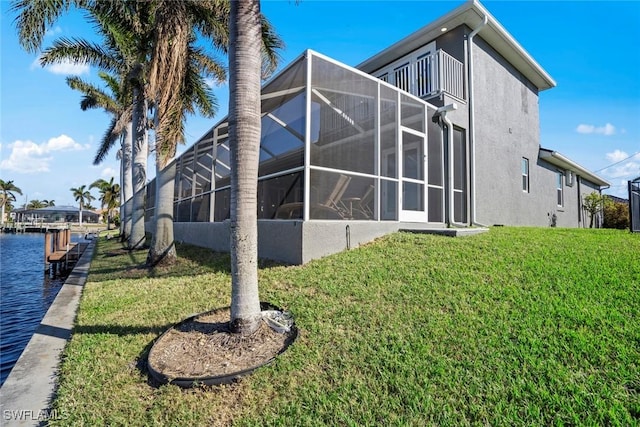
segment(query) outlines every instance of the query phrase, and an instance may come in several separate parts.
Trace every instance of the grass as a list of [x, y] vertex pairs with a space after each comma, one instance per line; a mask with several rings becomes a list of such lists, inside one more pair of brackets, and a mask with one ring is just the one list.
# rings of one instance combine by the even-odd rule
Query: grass
[[298, 340], [272, 364], [231, 386], [182, 390], [174, 386], [151, 387], [148, 382], [144, 359], [154, 339], [171, 325], [194, 313], [230, 305], [229, 256], [185, 245], [178, 247], [180, 262], [170, 270], [145, 271], [135, 268], [145, 260], [146, 252], [124, 253], [115, 240], [100, 241], [82, 298], [73, 337], [65, 351], [55, 407], [60, 417], [53, 425], [452, 425], [640, 425], [640, 236], [621, 231], [518, 228], [496, 228], [483, 235], [463, 238], [397, 233], [360, 248], [318, 260], [301, 267], [285, 267], [265, 262], [260, 269], [261, 299], [293, 311], [300, 333]]

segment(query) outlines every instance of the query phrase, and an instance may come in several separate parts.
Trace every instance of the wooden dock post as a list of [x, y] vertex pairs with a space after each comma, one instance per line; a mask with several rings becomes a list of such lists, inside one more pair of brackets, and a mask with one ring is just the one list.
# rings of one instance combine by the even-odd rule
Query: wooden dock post
[[52, 233], [47, 232], [45, 233], [44, 246], [44, 253], [45, 271], [46, 274], [49, 271], [50, 267], [49, 261], [49, 257], [51, 253], [52, 243]]

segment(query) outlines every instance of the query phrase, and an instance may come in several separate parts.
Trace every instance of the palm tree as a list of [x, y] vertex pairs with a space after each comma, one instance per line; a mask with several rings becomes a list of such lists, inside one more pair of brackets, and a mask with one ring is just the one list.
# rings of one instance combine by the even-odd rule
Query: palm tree
[[82, 217], [83, 207], [89, 207], [92, 200], [95, 200], [95, 197], [91, 194], [89, 190], [86, 189], [86, 185], [81, 185], [83, 186], [69, 189], [73, 194], [74, 198], [79, 204], [79, 225], [82, 225]]
[[106, 84], [110, 88], [112, 95], [83, 80], [76, 76], [67, 78], [67, 83], [71, 88], [79, 91], [84, 94], [81, 104], [81, 109], [86, 110], [90, 108], [101, 108], [112, 114], [112, 120], [102, 140], [94, 161], [96, 165], [102, 162], [113, 145], [119, 138], [121, 147], [117, 156], [120, 161], [120, 177], [123, 183], [119, 197], [120, 216], [123, 220], [121, 224], [121, 236], [124, 241], [131, 235], [131, 214], [126, 208], [126, 201], [131, 199], [133, 194], [132, 181], [132, 157], [133, 135], [132, 112], [132, 95], [126, 91], [124, 85], [115, 77], [102, 71], [97, 74]]
[[[161, 262], [172, 263], [176, 258], [173, 235], [173, 205], [175, 168], [169, 164], [175, 155], [177, 144], [184, 142], [183, 125], [186, 113], [193, 113], [193, 106], [197, 107], [204, 116], [212, 115], [215, 110], [206, 110], [207, 92], [199, 89], [202, 78], [196, 71], [196, 64], [189, 59], [193, 55], [194, 59], [201, 58], [203, 53], [190, 53], [190, 46], [195, 40], [195, 30], [213, 43], [213, 47], [225, 52], [229, 44], [229, 5], [235, 3], [218, 0], [189, 0], [182, 2], [159, 2], [155, 14], [154, 50], [151, 59], [146, 98], [152, 102], [155, 110], [156, 156], [156, 184], [155, 229], [147, 261], [152, 265]], [[264, 62], [264, 71], [273, 71], [277, 63], [276, 49], [283, 45], [269, 23], [258, 11], [259, 25], [257, 59]], [[199, 69], [220, 78], [222, 71], [210, 61], [208, 67]]]
[[99, 179], [93, 182], [88, 188], [98, 188], [100, 193], [101, 209], [106, 209], [107, 229], [110, 230], [110, 227], [112, 215], [112, 211], [119, 206], [120, 185], [118, 183], [114, 183], [114, 179], [112, 176], [109, 182], [103, 179]]
[[14, 193], [22, 195], [22, 190], [15, 185], [13, 180], [5, 181], [0, 178], [0, 202], [1, 210], [0, 223], [4, 223], [5, 219], [5, 207], [11, 207], [11, 202], [17, 200]]
[[155, 116], [156, 193], [155, 218], [155, 228], [147, 259], [149, 266], [161, 263], [172, 264], [176, 258], [173, 230], [173, 210], [175, 166], [168, 167], [176, 152], [177, 144], [185, 142], [184, 127], [187, 113], [194, 113], [196, 108], [205, 116], [212, 117], [217, 109], [215, 98], [205, 83], [202, 74], [213, 75], [221, 81], [224, 77], [224, 69], [220, 64], [205, 55], [204, 51], [195, 47], [196, 29], [204, 36], [212, 40], [215, 47], [224, 51], [227, 40], [226, 21], [228, 3], [214, 0], [190, 0], [179, 2], [158, 2], [154, 15], [154, 42], [149, 71], [149, 83], [146, 87], [146, 97], [153, 105]]
[[42, 202], [46, 205], [43, 207], [54, 207], [55, 205], [55, 201], [53, 200], [46, 200], [46, 199]]
[[[121, 203], [122, 231], [123, 240], [133, 236], [128, 243], [140, 241], [139, 235], [144, 236], [144, 194], [143, 189], [146, 184], [146, 168], [148, 151], [147, 136], [146, 103], [143, 90], [151, 50], [153, 29], [152, 12], [155, 1], [140, 2], [136, 1], [106, 2], [91, 0], [74, 0], [44, 1], [18, 0], [13, 2], [12, 11], [18, 14], [16, 20], [20, 43], [27, 51], [34, 52], [40, 47], [46, 28], [52, 25], [58, 17], [72, 6], [83, 8], [88, 11], [105, 44], [105, 48], [82, 40], [61, 39], [52, 51], [46, 52], [42, 63], [49, 63], [61, 59], [69, 59], [94, 65], [118, 75], [124, 93], [133, 94], [130, 100], [119, 99], [122, 106], [133, 104], [133, 111], [122, 109], [122, 116], [115, 112], [114, 118], [120, 118], [112, 123], [106, 134], [95, 161], [100, 163], [120, 134], [124, 134], [121, 165], [123, 202], [137, 195], [129, 204]], [[129, 164], [131, 158], [135, 159], [131, 174]], [[133, 124], [125, 121], [126, 117], [133, 118]], [[89, 108], [105, 107], [96, 103]], [[130, 176], [134, 179], [132, 188]]]
[[39, 199], [30, 200], [26, 207], [28, 209], [39, 209], [45, 207], [47, 207], [47, 204], [43, 201], [37, 200]]
[[[144, 74], [144, 85], [140, 87], [142, 94], [154, 111], [155, 116], [156, 184], [155, 230], [153, 234], [154, 241], [149, 251], [148, 262], [153, 265], [162, 260], [168, 263], [175, 261], [173, 233], [173, 198], [175, 169], [166, 167], [174, 156], [177, 144], [184, 142], [184, 122], [186, 113], [193, 113], [196, 106], [205, 116], [215, 113], [215, 102], [211, 92], [204, 83], [201, 73], [212, 75], [221, 80], [224, 76], [224, 69], [214, 60], [206, 60], [203, 51], [192, 48], [196, 32], [213, 42], [213, 47], [225, 53], [229, 43], [228, 32], [229, 2], [224, 0], [152, 1], [139, 3], [145, 6], [148, 20], [142, 19], [142, 29], [151, 29], [151, 51], [148, 74]], [[16, 20], [21, 46], [30, 51], [35, 51], [40, 45], [46, 28], [52, 24], [58, 16], [72, 5], [89, 9], [104, 7], [110, 11], [129, 8], [134, 9], [138, 2], [97, 2], [93, 0], [65, 0], [32, 2], [28, 0], [16, 0], [11, 9], [19, 13]], [[274, 70], [277, 62], [276, 49], [284, 45], [266, 19], [259, 15], [261, 28], [258, 57], [263, 59], [263, 71], [268, 72]], [[139, 62], [133, 69], [143, 68]]]
[[261, 317], [258, 287], [257, 261], [257, 187], [261, 126], [260, 116], [261, 108], [260, 90], [261, 64], [260, 56], [261, 22], [260, 5], [259, 0], [242, 1], [231, 1], [229, 63], [230, 67], [229, 132], [231, 163], [231, 258], [232, 280], [231, 327], [233, 331], [247, 335], [257, 329]]
[[121, 224], [121, 237], [125, 242], [131, 234], [131, 203], [125, 203], [133, 198], [132, 165], [133, 142], [143, 138], [135, 133], [140, 127], [132, 123], [134, 102], [133, 91], [138, 82], [140, 68], [136, 61], [140, 55], [144, 57], [148, 50], [140, 54], [136, 49], [141, 38], [133, 29], [141, 27], [132, 22], [137, 10], [134, 3], [134, 12], [127, 7], [133, 3], [107, 2], [99, 2], [86, 6], [91, 20], [102, 37], [103, 45], [93, 44], [81, 39], [60, 38], [52, 46], [44, 51], [40, 59], [41, 64], [45, 65], [65, 60], [93, 65], [113, 73], [99, 72], [99, 76], [110, 90], [111, 95], [91, 84], [77, 77], [68, 77], [67, 82], [70, 87], [84, 94], [81, 104], [81, 109], [101, 108], [112, 115], [112, 120], [104, 135], [94, 161], [96, 165], [102, 162], [116, 141], [120, 141], [119, 157], [121, 169], [122, 193], [121, 191], [120, 215], [123, 220]]

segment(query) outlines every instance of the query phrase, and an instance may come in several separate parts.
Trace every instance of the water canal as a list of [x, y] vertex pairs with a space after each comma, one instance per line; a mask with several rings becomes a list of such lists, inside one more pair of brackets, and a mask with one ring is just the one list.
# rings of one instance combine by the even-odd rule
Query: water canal
[[44, 234], [38, 233], [20, 233], [16, 234], [0, 233], [0, 367], [1, 371], [0, 385], [2, 385], [64, 283], [64, 278], [51, 278], [45, 275], [44, 264]]

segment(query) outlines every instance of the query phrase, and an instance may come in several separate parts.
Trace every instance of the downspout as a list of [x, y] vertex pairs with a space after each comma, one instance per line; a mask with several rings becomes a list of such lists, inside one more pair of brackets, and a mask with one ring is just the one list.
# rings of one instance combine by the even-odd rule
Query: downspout
[[488, 22], [488, 16], [484, 15], [482, 23], [470, 33], [467, 39], [468, 49], [467, 48], [468, 75], [468, 97], [469, 119], [469, 143], [471, 154], [470, 172], [471, 182], [471, 196], [470, 200], [471, 204], [471, 225], [476, 225], [486, 227], [485, 225], [479, 224], [476, 220], [476, 172], [475, 149], [475, 123], [474, 98], [473, 51], [473, 39], [478, 33]]
[[581, 192], [581, 176], [576, 174], [577, 191], [578, 205], [578, 228], [585, 228], [584, 225], [584, 215], [583, 202]]
[[448, 199], [447, 204], [448, 208], [447, 219], [447, 226], [449, 227], [456, 226], [465, 227], [467, 224], [456, 223], [454, 219], [454, 190], [453, 185], [454, 181], [453, 136], [453, 125], [451, 121], [447, 116], [447, 112], [454, 111], [458, 108], [456, 102], [442, 107], [438, 108], [436, 112], [447, 126], [447, 156], [448, 160], [447, 187], [447, 197]]
[[[601, 215], [598, 216], [598, 227], [596, 228], [603, 228], [604, 222], [604, 205], [602, 210]], [[610, 185], [605, 185], [607, 186], [603, 186], [599, 187], [599, 190], [598, 190], [601, 197], [603, 196], [602, 191], [610, 188]]]

